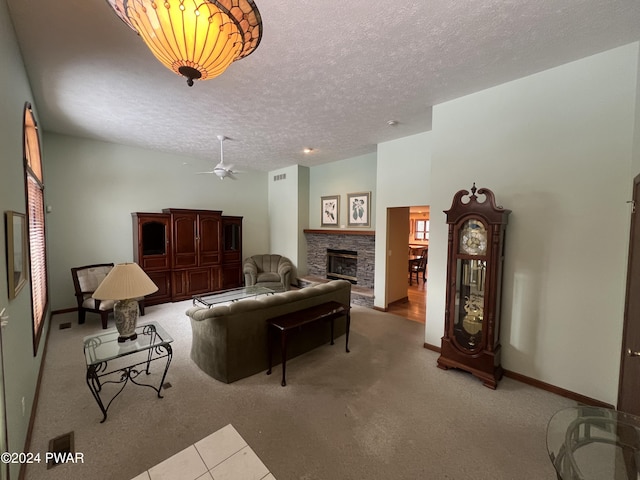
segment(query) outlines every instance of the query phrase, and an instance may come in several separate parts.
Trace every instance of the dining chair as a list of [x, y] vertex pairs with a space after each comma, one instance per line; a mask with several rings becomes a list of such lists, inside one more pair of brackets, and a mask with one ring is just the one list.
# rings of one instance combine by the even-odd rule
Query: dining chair
[[423, 249], [423, 250], [418, 258], [410, 262], [409, 269], [409, 283], [411, 286], [414, 273], [416, 277], [416, 283], [419, 283], [419, 275], [421, 272], [423, 281], [426, 283], [426, 268], [428, 260], [428, 249]]

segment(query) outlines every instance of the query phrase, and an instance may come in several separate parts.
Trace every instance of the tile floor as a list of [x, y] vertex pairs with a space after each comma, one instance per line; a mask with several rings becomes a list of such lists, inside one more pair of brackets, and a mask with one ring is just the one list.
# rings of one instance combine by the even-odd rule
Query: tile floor
[[139, 475], [132, 480], [205, 480], [275, 480], [275, 478], [231, 424], [221, 429]]

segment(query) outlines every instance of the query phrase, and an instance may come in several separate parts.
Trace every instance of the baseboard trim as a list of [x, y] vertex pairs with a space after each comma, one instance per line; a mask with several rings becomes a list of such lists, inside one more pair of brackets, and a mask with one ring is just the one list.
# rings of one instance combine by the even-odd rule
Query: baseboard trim
[[55, 310], [51, 312], [51, 316], [59, 314], [62, 314], [75, 312], [79, 311], [77, 307], [70, 307], [72, 308], [67, 308], [63, 309]]
[[[575, 401], [581, 404], [606, 408], [615, 409], [613, 405], [573, 392], [533, 378], [508, 370], [504, 370], [504, 376], [526, 384]], [[424, 348], [435, 352], [440, 353], [441, 351], [440, 347], [424, 342]]]
[[379, 307], [374, 305], [372, 308], [374, 309], [372, 310], [375, 310], [383, 312], [387, 312], [388, 310], [387, 308]]
[[616, 409], [613, 405], [564, 389], [518, 373], [507, 370], [504, 370], [504, 376], [558, 395], [575, 401], [585, 405], [594, 406], [612, 409]]
[[406, 296], [404, 297], [399, 299], [392, 302], [388, 304], [390, 306], [398, 304], [407, 303], [408, 301], [408, 296]]
[[430, 344], [425, 342], [423, 346], [426, 349], [439, 353], [441, 352], [441, 348], [435, 345]]

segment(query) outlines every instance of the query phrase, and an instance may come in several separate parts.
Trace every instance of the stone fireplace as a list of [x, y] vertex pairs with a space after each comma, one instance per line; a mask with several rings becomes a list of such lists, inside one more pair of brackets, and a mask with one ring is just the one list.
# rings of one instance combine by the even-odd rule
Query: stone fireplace
[[347, 250], [327, 249], [327, 257], [326, 278], [331, 279], [344, 279], [349, 281], [354, 284], [357, 284], [357, 251]]
[[[330, 278], [330, 274], [337, 278], [356, 277], [357, 285], [349, 278], [354, 284], [352, 288], [352, 303], [369, 307], [373, 307], [373, 293], [375, 274], [375, 232], [368, 230], [305, 230], [305, 237], [307, 241], [307, 256], [308, 276], [315, 281]], [[341, 271], [336, 272], [329, 261], [335, 261], [335, 251], [349, 253], [338, 253], [338, 257], [342, 256], [342, 262]]]

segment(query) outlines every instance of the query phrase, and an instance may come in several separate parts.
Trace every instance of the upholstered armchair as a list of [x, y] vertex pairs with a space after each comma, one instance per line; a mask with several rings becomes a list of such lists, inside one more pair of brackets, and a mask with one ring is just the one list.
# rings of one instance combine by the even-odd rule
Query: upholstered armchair
[[291, 279], [291, 273], [293, 269], [293, 265], [289, 259], [280, 255], [274, 254], [265, 254], [251, 256], [245, 260], [243, 269], [245, 280], [245, 286], [261, 286], [278, 291], [286, 291], [290, 289]]
[[[105, 264], [97, 264], [71, 268], [71, 272], [74, 286], [77, 303], [78, 317], [78, 324], [84, 324], [87, 312], [96, 313], [100, 315], [103, 329], [107, 329], [108, 315], [113, 312], [114, 300], [98, 300], [93, 298], [92, 295], [114, 266], [113, 262]], [[138, 301], [140, 308], [141, 315], [144, 315], [144, 298], [140, 298]]]

